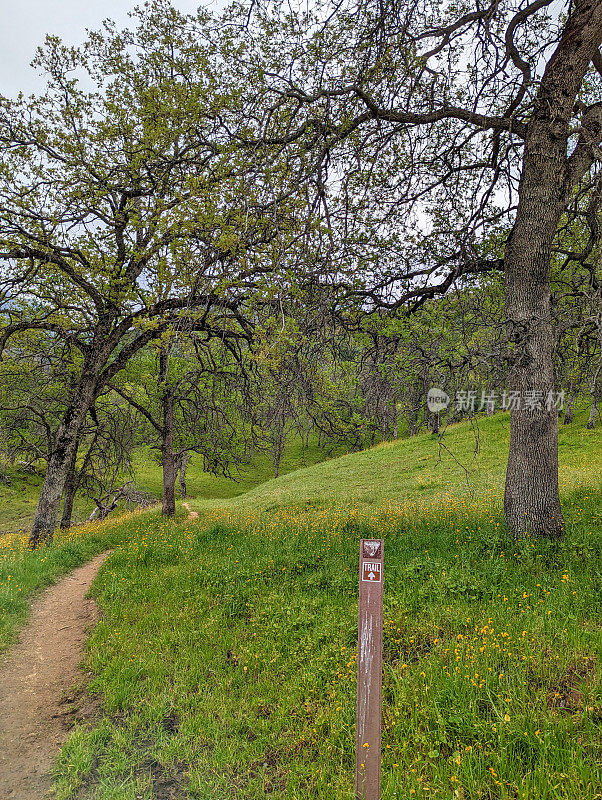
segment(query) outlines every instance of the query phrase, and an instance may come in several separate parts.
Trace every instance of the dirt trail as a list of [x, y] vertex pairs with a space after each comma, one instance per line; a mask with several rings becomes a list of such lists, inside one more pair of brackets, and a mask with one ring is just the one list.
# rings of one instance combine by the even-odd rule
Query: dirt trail
[[78, 667], [82, 659], [86, 635], [98, 616], [94, 600], [85, 597], [101, 565], [109, 553], [98, 556], [45, 591], [32, 605], [30, 620], [22, 632], [17, 643], [0, 662], [0, 799], [5, 800], [44, 800], [51, 786], [50, 770], [60, 747], [67, 737], [74, 713], [64, 695], [81, 677]]
[[198, 512], [194, 511], [191, 510], [189, 505], [186, 501], [182, 505], [188, 512], [188, 520], [193, 520], [198, 519], [199, 515]]

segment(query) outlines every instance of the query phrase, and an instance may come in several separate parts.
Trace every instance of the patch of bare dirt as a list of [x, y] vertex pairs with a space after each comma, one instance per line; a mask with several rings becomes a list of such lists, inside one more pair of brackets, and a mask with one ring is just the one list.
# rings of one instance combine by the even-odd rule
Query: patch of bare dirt
[[48, 794], [51, 784], [50, 772], [57, 754], [75, 720], [88, 713], [83, 693], [72, 688], [83, 679], [79, 668], [88, 631], [97, 619], [97, 609], [94, 600], [86, 596], [92, 581], [109, 553], [98, 556], [45, 591], [32, 605], [30, 620], [22, 632], [17, 643], [0, 664], [0, 799], [5, 800], [43, 800]]
[[191, 510], [189, 505], [186, 501], [182, 505], [188, 512], [188, 520], [194, 520], [198, 519], [199, 515], [198, 512], [194, 511]]
[[596, 661], [594, 657], [583, 656], [568, 666], [566, 670], [549, 689], [546, 700], [549, 708], [573, 712], [582, 709], [584, 705], [584, 694], [596, 677]]

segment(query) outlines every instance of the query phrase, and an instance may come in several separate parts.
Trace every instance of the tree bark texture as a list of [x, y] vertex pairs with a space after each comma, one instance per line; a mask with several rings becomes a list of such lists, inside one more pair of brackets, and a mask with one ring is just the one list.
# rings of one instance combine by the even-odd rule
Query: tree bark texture
[[168, 354], [166, 349], [162, 347], [159, 352], [159, 379], [162, 396], [161, 400], [162, 406], [163, 425], [161, 449], [162, 458], [163, 480], [162, 514], [166, 516], [173, 516], [175, 512], [175, 486], [177, 473], [176, 460], [174, 454], [174, 403], [173, 392], [168, 383]]
[[58, 428], [52, 451], [48, 459], [47, 467], [29, 540], [29, 545], [33, 550], [42, 542], [48, 542], [52, 540], [58, 517], [60, 503], [68, 473], [78, 441], [79, 433], [87, 413], [93, 401], [95, 381], [91, 375], [84, 375], [74, 393], [72, 399]]
[[68, 529], [72, 523], [73, 510], [74, 502], [78, 486], [77, 473], [77, 460], [79, 440], [79, 435], [73, 448], [71, 458], [67, 470], [64, 491], [62, 516], [60, 526], [61, 529]]
[[[529, 533], [537, 536], [560, 537], [564, 530], [558, 483], [558, 415], [556, 409], [545, 407], [545, 397], [556, 390], [553, 363], [553, 328], [550, 307], [550, 266], [552, 246], [558, 225], [575, 183], [589, 167], [586, 153], [572, 160], [568, 158], [569, 125], [584, 76], [602, 39], [602, 4], [587, 0], [576, 3], [561, 40], [544, 73], [527, 130], [519, 190], [519, 201], [515, 223], [507, 244], [505, 256], [506, 310], [513, 361], [509, 378], [510, 390], [521, 392], [521, 408], [512, 411], [510, 446], [505, 488], [504, 511], [511, 532], [516, 537]], [[525, 408], [528, 392], [537, 392], [544, 400], [541, 408]], [[599, 134], [599, 130], [592, 130], [593, 139]]]

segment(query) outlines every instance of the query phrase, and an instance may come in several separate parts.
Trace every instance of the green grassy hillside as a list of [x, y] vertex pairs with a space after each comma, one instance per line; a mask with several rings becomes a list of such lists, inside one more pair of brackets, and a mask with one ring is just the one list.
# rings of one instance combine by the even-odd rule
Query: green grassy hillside
[[[417, 506], [423, 511], [432, 506], [438, 508], [450, 502], [469, 504], [486, 502], [491, 507], [498, 508], [502, 500], [505, 469], [508, 453], [509, 419], [508, 414], [498, 414], [490, 418], [479, 418], [474, 425], [467, 423], [450, 426], [442, 438], [426, 434], [393, 442], [386, 442], [371, 449], [334, 458], [305, 469], [266, 481], [224, 503], [212, 501], [203, 493], [191, 505], [198, 511], [221, 507], [235, 513], [239, 511], [275, 511], [279, 509], [311, 510], [353, 506], [358, 510], [371, 512], [386, 507], [396, 512]], [[579, 487], [602, 486], [602, 435], [600, 430], [586, 430], [584, 417], [580, 414], [574, 425], [560, 427], [559, 454], [561, 491], [568, 496]]]
[[192, 500], [200, 518], [163, 521], [156, 510], [77, 530], [38, 554], [24, 554], [17, 539], [0, 554], [0, 604], [21, 603], [36, 574], [39, 585], [72, 562], [109, 543], [116, 549], [101, 571], [95, 587], [103, 617], [91, 638], [86, 662], [102, 711], [77, 727], [64, 748], [56, 772], [56, 796], [65, 800], [225, 799], [350, 800], [353, 796], [358, 540], [365, 535], [385, 538], [385, 656], [383, 738], [383, 799], [593, 800], [602, 794], [602, 496], [600, 431], [586, 431], [581, 421], [561, 431], [561, 480], [568, 535], [562, 543], [508, 540], [499, 506], [507, 446], [507, 419], [502, 415], [480, 421], [476, 453], [474, 429], [464, 424], [448, 430], [442, 444], [429, 434], [330, 460], [266, 482], [234, 498]]
[[[282, 460], [280, 478], [273, 479], [273, 466], [267, 454], [257, 452], [250, 463], [234, 470], [231, 477], [214, 476], [203, 471], [200, 457], [192, 456], [188, 470], [187, 483], [191, 507], [198, 511], [227, 508], [231, 513], [285, 509], [324, 509], [351, 505], [368, 511], [386, 505], [397, 510], [418, 503], [422, 507], [461, 498], [463, 503], [482, 498], [498, 507], [502, 494], [504, 473], [508, 450], [508, 414], [498, 414], [489, 419], [481, 417], [475, 425], [465, 424], [450, 426], [442, 439], [428, 434], [384, 444], [356, 453], [332, 458], [313, 441], [308, 448], [302, 448], [299, 439], [290, 443]], [[559, 453], [562, 491], [571, 493], [577, 486], [596, 485], [597, 476], [602, 475], [601, 431], [588, 431], [585, 427], [585, 414], [579, 414], [574, 425], [560, 427]], [[0, 483], [0, 531], [26, 529], [31, 523], [37, 502], [41, 476], [5, 469], [10, 483]], [[136, 488], [160, 497], [162, 489], [161, 468], [149, 448], [141, 447], [135, 453], [133, 465]], [[78, 497], [73, 518], [83, 521], [90, 513], [94, 504]]]
[[[250, 463], [232, 469], [230, 477], [216, 476], [203, 471], [201, 458], [193, 453], [187, 472], [187, 489], [192, 499], [206, 500], [234, 498], [271, 479], [274, 473], [274, 467], [268, 454], [261, 452], [255, 452]], [[300, 439], [293, 439], [288, 444], [280, 465], [280, 474], [285, 475], [296, 470], [322, 462], [328, 457], [327, 452], [318, 447], [316, 440], [311, 440], [307, 448], [302, 447]], [[162, 477], [159, 465], [147, 448], [138, 448], [134, 460], [134, 475], [138, 488], [152, 493], [159, 497], [162, 491]]]

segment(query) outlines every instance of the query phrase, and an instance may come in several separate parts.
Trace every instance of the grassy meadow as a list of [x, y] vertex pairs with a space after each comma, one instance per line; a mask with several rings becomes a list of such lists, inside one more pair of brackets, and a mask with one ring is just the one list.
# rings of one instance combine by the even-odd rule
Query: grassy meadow
[[353, 793], [358, 540], [375, 535], [385, 539], [385, 648], [382, 798], [583, 799], [602, 798], [602, 480], [600, 431], [586, 431], [582, 420], [561, 430], [561, 480], [568, 535], [562, 543], [508, 540], [503, 523], [501, 499], [508, 430], [506, 415], [479, 420], [478, 432], [464, 424], [449, 429], [442, 443], [427, 434], [341, 457], [250, 486], [246, 493], [214, 496], [202, 489], [190, 503], [200, 517], [189, 521], [183, 508], [175, 520], [163, 521], [157, 511], [139, 513], [61, 534], [53, 547], [26, 554], [18, 537], [8, 537], [0, 554], [0, 608], [9, 608], [37, 587], [65, 570], [65, 557], [77, 562], [101, 548], [114, 547], [94, 585], [103, 616], [88, 644], [86, 667], [93, 675], [89, 689], [99, 700], [98, 714], [76, 726], [57, 763], [55, 789], [59, 800], [138, 800], [256, 798], [351, 800]]

